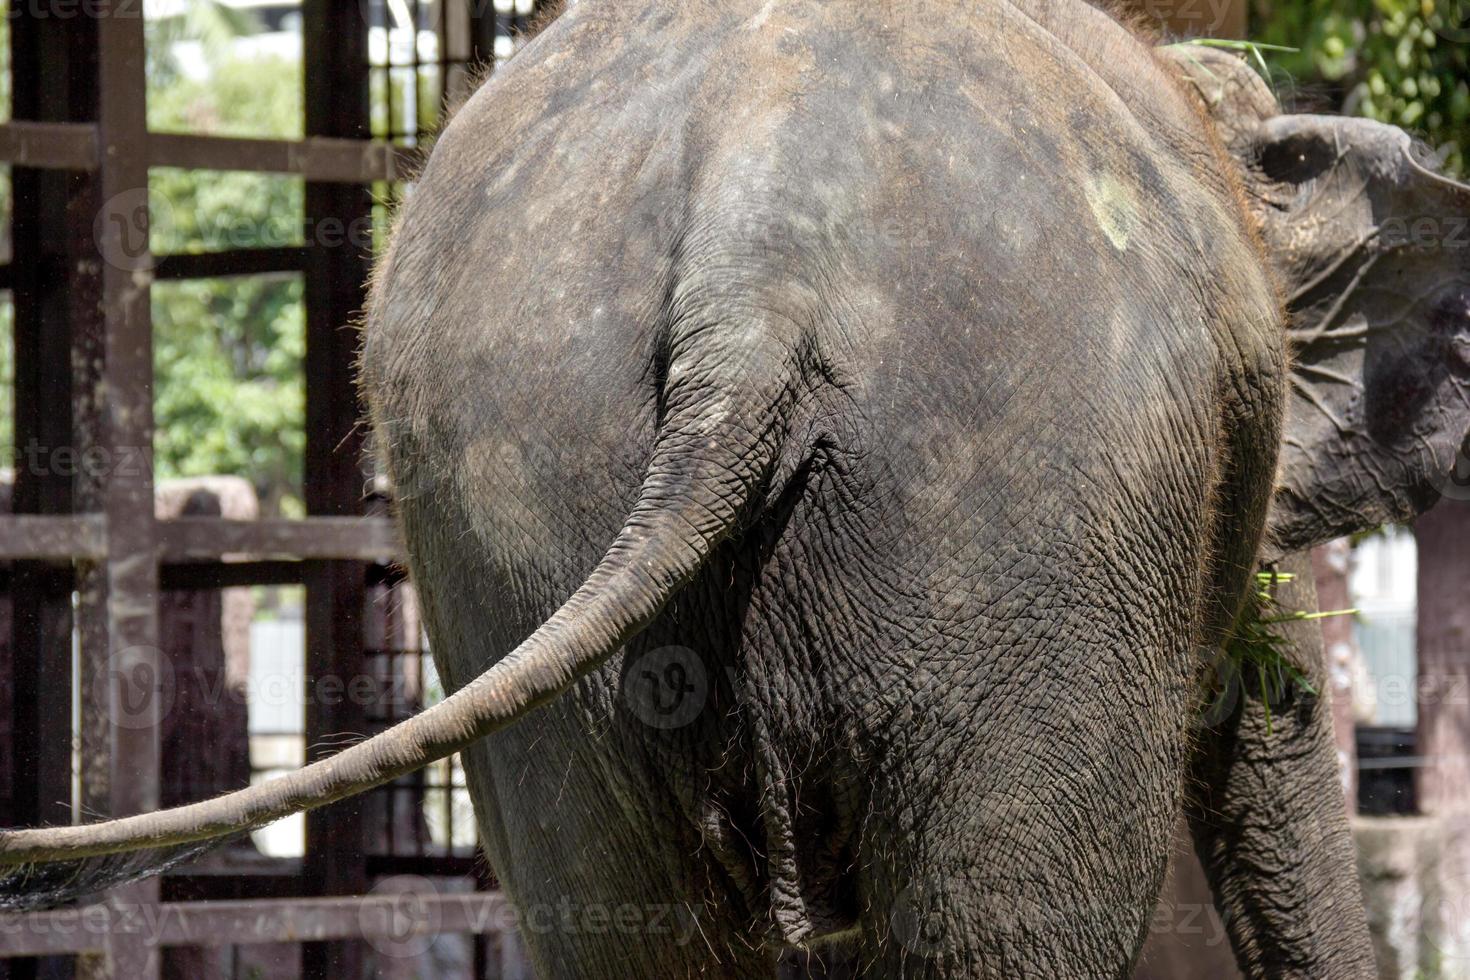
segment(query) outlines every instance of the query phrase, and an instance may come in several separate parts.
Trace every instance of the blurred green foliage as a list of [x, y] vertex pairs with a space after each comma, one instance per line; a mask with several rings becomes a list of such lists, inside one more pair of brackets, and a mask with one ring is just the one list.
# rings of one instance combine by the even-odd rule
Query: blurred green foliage
[[[304, 318], [301, 277], [295, 274], [154, 283], [152, 294], [155, 354], [156, 467], [159, 477], [219, 474], [244, 475], [256, 485], [264, 513], [300, 514], [304, 439]], [[157, 254], [300, 245], [303, 241], [304, 186], [299, 179], [240, 172], [217, 173], [159, 168], [150, 174], [153, 249]], [[277, 59], [225, 60], [216, 63], [209, 82], [195, 82], [167, 70], [150, 73], [149, 114], [152, 129], [225, 135], [300, 138], [302, 130], [300, 63]]]
[[[1252, 6], [1252, 40], [1298, 48], [1300, 53], [1273, 52], [1268, 56], [1280, 89], [1286, 79], [1311, 101], [1314, 95], [1329, 104], [1302, 108], [1333, 109], [1398, 125], [1426, 140], [1434, 148], [1448, 173], [1465, 175], [1470, 144], [1470, 24], [1466, 23], [1467, 0], [1255, 0]], [[1291, 96], [1289, 85], [1281, 94]]]
[[178, 46], [182, 44], [197, 45], [211, 65], [229, 57], [232, 43], [238, 38], [258, 32], [261, 26], [256, 14], [248, 8], [228, 5], [217, 0], [194, 0], [180, 7], [178, 12], [166, 17], [150, 17], [146, 25], [147, 32], [145, 69], [150, 91], [163, 90], [184, 76], [177, 54]]

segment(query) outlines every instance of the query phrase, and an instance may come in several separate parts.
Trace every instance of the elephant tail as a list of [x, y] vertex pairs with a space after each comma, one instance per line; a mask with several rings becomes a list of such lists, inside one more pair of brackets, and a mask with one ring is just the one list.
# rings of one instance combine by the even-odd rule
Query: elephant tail
[[511, 725], [559, 695], [638, 634], [700, 569], [715, 548], [735, 531], [771, 481], [783, 433], [781, 405], [792, 386], [777, 378], [762, 386], [751, 375], [757, 364], [787, 363], [785, 357], [737, 357], [734, 371], [697, 369], [674, 350], [664, 403], [666, 412], [637, 500], [619, 533], [584, 583], [547, 621], [505, 657], [442, 702], [372, 738], [284, 776], [203, 802], [93, 824], [0, 831], [0, 910], [47, 907], [124, 882], [164, 871], [225, 839], [368, 790], [463, 749], [480, 738]]

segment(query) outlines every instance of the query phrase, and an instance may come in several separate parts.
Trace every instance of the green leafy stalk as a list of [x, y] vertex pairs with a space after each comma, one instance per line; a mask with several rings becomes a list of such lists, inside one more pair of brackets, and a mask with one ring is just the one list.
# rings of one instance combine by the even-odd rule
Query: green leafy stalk
[[1268, 736], [1274, 733], [1270, 703], [1283, 697], [1291, 685], [1312, 694], [1318, 693], [1307, 677], [1290, 659], [1292, 644], [1274, 628], [1285, 623], [1317, 620], [1338, 616], [1355, 614], [1357, 610], [1309, 612], [1286, 609], [1276, 595], [1277, 586], [1294, 578], [1290, 573], [1262, 572], [1256, 575], [1257, 587], [1237, 621], [1225, 648], [1225, 655], [1236, 676], [1245, 679], [1253, 672], [1258, 677]]
[[1219, 48], [1248, 52], [1263, 76], [1269, 80], [1272, 75], [1262, 52], [1265, 51], [1288, 53], [1299, 53], [1297, 49], [1279, 45], [1242, 40], [1215, 38], [1198, 38], [1185, 41], [1173, 46], [1180, 47], [1191, 45]]
[[1199, 38], [1183, 42], [1203, 46], [1255, 51], [1269, 51], [1297, 53], [1300, 49], [1279, 45], [1246, 40], [1211, 38]]

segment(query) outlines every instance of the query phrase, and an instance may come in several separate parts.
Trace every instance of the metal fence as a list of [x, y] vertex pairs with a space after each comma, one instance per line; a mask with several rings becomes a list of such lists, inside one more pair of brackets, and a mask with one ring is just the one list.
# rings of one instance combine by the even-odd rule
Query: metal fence
[[[13, 298], [14, 491], [10, 513], [0, 514], [1, 587], [12, 603], [8, 695], [11, 732], [7, 826], [42, 825], [155, 809], [165, 766], [157, 727], [116, 711], [160, 645], [159, 598], [167, 590], [287, 583], [305, 586], [305, 740], [310, 747], [391, 722], [354, 699], [314, 697], [317, 679], [354, 675], [406, 656], [423, 663], [416, 643], [370, 647], [366, 625], [375, 593], [395, 586], [397, 542], [390, 520], [371, 512], [353, 372], [355, 333], [346, 329], [362, 305], [371, 256], [347, 242], [309, 235], [302, 245], [154, 256], [149, 247], [148, 171], [163, 167], [294, 175], [304, 180], [306, 226], [372, 221], [375, 194], [391, 196], [417, 156], [442, 99], [466, 89], [473, 66], [503, 57], [535, 5], [471, 0], [304, 0], [301, 10], [306, 137], [297, 141], [149, 132], [146, 109], [144, 4], [139, 0], [24, 0], [9, 7], [11, 120], [0, 125], [0, 164], [10, 164], [14, 200], [9, 261], [0, 266], [0, 288]], [[373, 807], [348, 802], [308, 815], [304, 859], [275, 873], [222, 876], [182, 875], [117, 888], [103, 907], [5, 918], [0, 925], [0, 969], [13, 978], [65, 975], [74, 964], [25, 958], [74, 954], [77, 972], [130, 979], [161, 976], [159, 948], [299, 941], [303, 976], [337, 978], [363, 974], [367, 935], [478, 933], [475, 976], [498, 976], [519, 968], [496, 947], [508, 917], [481, 861], [454, 847], [368, 847], [382, 832], [369, 825]], [[154, 367], [149, 288], [157, 281], [295, 272], [303, 277], [306, 327], [304, 519], [155, 518], [154, 499]], [[416, 896], [407, 922], [399, 898], [367, 894], [377, 875], [470, 875], [482, 891]], [[389, 786], [388, 797], [452, 792], [452, 774], [438, 782]], [[79, 738], [73, 753], [71, 702], [80, 698]]]

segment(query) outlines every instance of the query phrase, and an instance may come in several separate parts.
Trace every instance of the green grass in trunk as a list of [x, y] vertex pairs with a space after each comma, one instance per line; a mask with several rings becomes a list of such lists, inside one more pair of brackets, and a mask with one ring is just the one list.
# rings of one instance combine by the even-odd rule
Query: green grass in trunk
[[1278, 585], [1294, 580], [1295, 575], [1267, 570], [1257, 574], [1255, 589], [1238, 619], [1225, 648], [1228, 670], [1244, 684], [1250, 681], [1258, 682], [1268, 734], [1272, 733], [1271, 702], [1281, 700], [1292, 685], [1312, 694], [1318, 693], [1307, 677], [1291, 660], [1292, 643], [1275, 629], [1285, 623], [1315, 620], [1357, 613], [1356, 609], [1317, 612], [1309, 612], [1287, 609], [1276, 596]]

